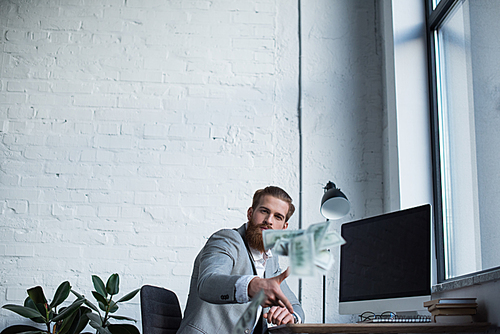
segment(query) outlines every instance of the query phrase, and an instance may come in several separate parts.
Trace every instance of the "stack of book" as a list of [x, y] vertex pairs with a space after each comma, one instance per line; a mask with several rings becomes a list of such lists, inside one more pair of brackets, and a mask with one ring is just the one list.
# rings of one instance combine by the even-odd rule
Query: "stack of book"
[[476, 298], [441, 298], [424, 302], [424, 306], [428, 308], [428, 310], [431, 314], [432, 321], [436, 323], [457, 324], [470, 323], [474, 322], [472, 316], [476, 314], [477, 307]]

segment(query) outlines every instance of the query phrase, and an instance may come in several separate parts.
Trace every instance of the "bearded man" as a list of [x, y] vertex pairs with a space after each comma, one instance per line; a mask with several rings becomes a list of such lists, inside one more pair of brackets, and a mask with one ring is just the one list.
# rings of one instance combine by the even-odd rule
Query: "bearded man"
[[291, 197], [280, 187], [270, 186], [255, 192], [252, 205], [247, 212], [248, 222], [237, 229], [223, 229], [213, 234], [195, 259], [191, 280], [187, 304], [178, 334], [198, 334], [233, 333], [233, 329], [255, 295], [260, 291], [264, 291], [265, 299], [258, 311], [255, 328], [247, 328], [245, 333], [267, 333], [267, 323], [277, 324], [299, 323], [304, 320], [304, 313], [299, 301], [284, 281], [288, 274], [288, 269], [282, 273], [279, 265], [278, 256], [273, 256], [271, 250], [264, 249], [262, 231], [266, 229], [286, 229], [290, 218], [295, 210]]

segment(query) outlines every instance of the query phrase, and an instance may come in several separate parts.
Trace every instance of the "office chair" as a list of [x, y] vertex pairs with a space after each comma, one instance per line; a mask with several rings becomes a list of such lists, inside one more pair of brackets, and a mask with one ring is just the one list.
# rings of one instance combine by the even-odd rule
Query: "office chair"
[[141, 286], [140, 294], [142, 329], [142, 334], [175, 334], [179, 327], [181, 322], [182, 316], [180, 305], [177, 297], [175, 293], [167, 289], [148, 285]]

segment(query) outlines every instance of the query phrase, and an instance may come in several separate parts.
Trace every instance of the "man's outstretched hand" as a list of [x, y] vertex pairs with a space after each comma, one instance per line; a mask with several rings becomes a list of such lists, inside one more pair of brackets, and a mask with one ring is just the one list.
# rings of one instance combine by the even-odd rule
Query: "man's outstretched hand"
[[248, 294], [251, 299], [261, 290], [263, 290], [266, 298], [261, 306], [266, 307], [278, 306], [287, 309], [291, 313], [293, 313], [293, 309], [292, 305], [286, 297], [281, 290], [280, 286], [281, 282], [289, 276], [289, 268], [279, 275], [275, 277], [264, 279], [257, 277], [251, 280], [248, 286]]

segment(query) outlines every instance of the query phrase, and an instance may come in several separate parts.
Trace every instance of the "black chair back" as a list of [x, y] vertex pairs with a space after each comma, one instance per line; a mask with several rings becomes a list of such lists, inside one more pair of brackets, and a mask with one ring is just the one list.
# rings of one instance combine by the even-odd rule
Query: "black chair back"
[[145, 285], [141, 287], [140, 295], [141, 309], [141, 314], [143, 334], [175, 334], [179, 327], [182, 319], [182, 315], [179, 301], [175, 293], [167, 289], [149, 285]]

